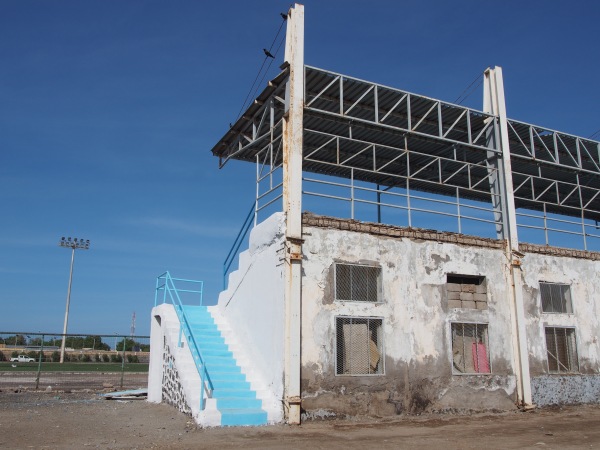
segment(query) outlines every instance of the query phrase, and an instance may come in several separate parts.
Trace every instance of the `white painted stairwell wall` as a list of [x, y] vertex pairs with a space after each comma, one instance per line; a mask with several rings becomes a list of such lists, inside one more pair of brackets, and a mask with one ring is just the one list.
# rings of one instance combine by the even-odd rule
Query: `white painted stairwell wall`
[[178, 347], [180, 324], [173, 305], [165, 303], [154, 307], [152, 311], [149, 376], [148, 381], [148, 401], [155, 403], [167, 402], [183, 412], [190, 413], [200, 426], [220, 426], [221, 416], [213, 399], [207, 399], [204, 411], [200, 411], [200, 398], [201, 392], [200, 377], [184, 335], [182, 339], [182, 346]]
[[[269, 391], [271, 397], [279, 401], [283, 398], [284, 356], [284, 295], [283, 272], [284, 256], [283, 252], [285, 224], [283, 213], [276, 213], [252, 229], [249, 242], [249, 249], [239, 255], [239, 268], [230, 274], [228, 289], [220, 293], [217, 309], [224, 318], [232, 331], [240, 348], [241, 353], [245, 355], [253, 373], [247, 373], [248, 377], [261, 380], [261, 385]], [[273, 416], [269, 413], [271, 423]]]

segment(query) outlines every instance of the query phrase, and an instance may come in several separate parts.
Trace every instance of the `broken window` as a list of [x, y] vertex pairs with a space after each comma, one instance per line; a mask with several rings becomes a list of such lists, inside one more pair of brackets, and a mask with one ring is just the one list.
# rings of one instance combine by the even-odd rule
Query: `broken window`
[[491, 372], [490, 365], [488, 339], [488, 328], [486, 324], [466, 323], [451, 323], [452, 347], [452, 352], [453, 372], [466, 374], [487, 373]]
[[553, 373], [578, 372], [578, 362], [575, 335], [575, 329], [571, 328], [547, 327], [545, 329], [547, 351], [548, 365], [549, 372]]
[[377, 267], [361, 265], [335, 263], [335, 299], [338, 301], [350, 301], [377, 302], [381, 301], [381, 268]]
[[458, 308], [477, 309], [482, 310], [487, 309], [487, 290], [485, 277], [480, 276], [448, 274], [446, 283], [448, 299], [448, 308]]
[[382, 319], [370, 318], [336, 317], [336, 375], [360, 375], [383, 374], [383, 352]]
[[542, 310], [545, 313], [572, 313], [572, 306], [571, 301], [570, 286], [566, 284], [540, 282], [540, 287]]

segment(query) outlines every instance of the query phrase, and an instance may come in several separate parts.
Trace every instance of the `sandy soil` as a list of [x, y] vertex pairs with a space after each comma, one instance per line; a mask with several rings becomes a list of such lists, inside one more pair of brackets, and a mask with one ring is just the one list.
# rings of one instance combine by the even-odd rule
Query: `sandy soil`
[[585, 406], [539, 409], [529, 412], [514, 412], [501, 414], [453, 415], [427, 415], [416, 417], [399, 417], [380, 419], [357, 419], [308, 422], [300, 426], [277, 425], [273, 426], [205, 429], [197, 428], [191, 418], [178, 412], [170, 406], [150, 404], [143, 400], [124, 402], [100, 399], [96, 393], [12, 392], [0, 392], [0, 448], [13, 449], [43, 448], [48, 449], [81, 449], [85, 448], [126, 449], [259, 448], [264, 449], [295, 448], [330, 449], [367, 448], [503, 448], [587, 448], [600, 447], [600, 406]]

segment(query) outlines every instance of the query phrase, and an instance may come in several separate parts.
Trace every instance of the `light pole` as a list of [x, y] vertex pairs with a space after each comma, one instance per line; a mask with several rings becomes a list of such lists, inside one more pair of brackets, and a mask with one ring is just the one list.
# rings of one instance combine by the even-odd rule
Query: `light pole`
[[90, 240], [86, 240], [68, 237], [69, 238], [62, 237], [59, 242], [59, 246], [72, 249], [69, 280], [66, 303], [66, 307], [63, 331], [60, 356], [60, 363], [64, 362], [65, 349], [67, 328], [69, 311], [70, 299], [72, 280], [74, 261], [75, 250], [80, 249], [87, 250], [90, 246]]

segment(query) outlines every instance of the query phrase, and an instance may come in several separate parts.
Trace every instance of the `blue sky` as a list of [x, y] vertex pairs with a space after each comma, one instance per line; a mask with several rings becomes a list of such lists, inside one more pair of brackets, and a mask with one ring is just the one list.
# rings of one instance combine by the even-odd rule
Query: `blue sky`
[[[3, 0], [0, 4], [0, 200], [4, 209], [0, 223], [0, 331], [61, 331], [64, 312], [71, 252], [57, 246], [61, 235], [91, 239], [90, 251], [77, 251], [68, 331], [75, 333], [129, 333], [132, 312], [137, 312], [136, 334], [148, 334], [155, 277], [166, 270], [179, 277], [205, 280], [205, 302], [215, 303], [221, 284], [221, 264], [253, 200], [254, 165], [234, 162], [221, 171], [210, 151], [236, 116], [263, 60], [262, 48], [269, 47], [290, 4], [282, 1], [241, 2], [159, 1], [142, 0], [64, 1]], [[305, 1], [307, 64], [452, 102], [487, 66], [503, 66], [509, 117], [586, 137], [600, 129], [598, 72], [600, 68], [598, 53], [600, 4], [594, 1], [507, 1], [503, 2], [371, 1]], [[463, 104], [481, 109], [481, 88]], [[283, 54], [281, 50], [269, 75], [274, 76]]]

